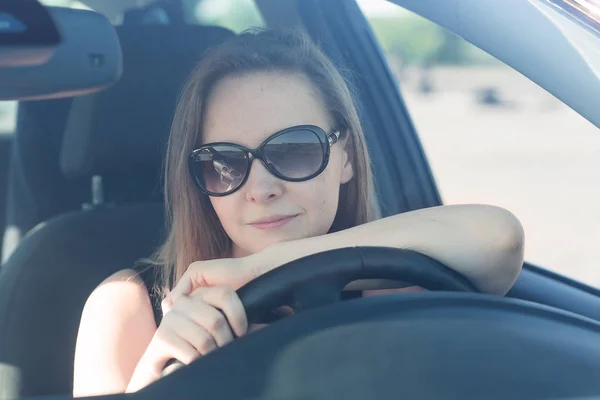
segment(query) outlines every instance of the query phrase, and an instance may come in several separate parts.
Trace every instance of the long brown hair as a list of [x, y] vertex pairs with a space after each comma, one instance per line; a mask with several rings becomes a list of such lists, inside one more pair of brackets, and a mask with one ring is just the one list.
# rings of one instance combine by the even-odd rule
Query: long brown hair
[[276, 71], [301, 73], [308, 77], [323, 100], [337, 127], [348, 136], [347, 145], [351, 147], [350, 155], [355, 177], [341, 187], [339, 206], [330, 232], [338, 231], [371, 221], [379, 217], [371, 170], [370, 161], [354, 101], [346, 81], [320, 48], [299, 32], [267, 30], [246, 31], [207, 52], [191, 76], [184, 88], [176, 110], [170, 135], [165, 163], [165, 183], [166, 215], [169, 232], [166, 240], [154, 257], [154, 261], [161, 266], [157, 283], [161, 292], [171, 289], [192, 262], [230, 256], [231, 241], [221, 225], [208, 197], [202, 194], [194, 184], [188, 171], [188, 155], [201, 144], [204, 107], [206, 100], [215, 84], [227, 76], [238, 75], [259, 71]]

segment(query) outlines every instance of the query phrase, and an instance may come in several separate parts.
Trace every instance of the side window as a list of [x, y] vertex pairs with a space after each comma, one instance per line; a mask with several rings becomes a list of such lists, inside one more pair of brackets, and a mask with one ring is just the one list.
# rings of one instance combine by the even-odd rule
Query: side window
[[445, 204], [468, 203], [486, 203], [504, 207], [512, 211], [523, 223], [526, 233], [526, 260], [532, 263], [595, 286], [600, 286], [600, 264], [596, 252], [600, 231], [600, 130], [535, 84], [514, 70], [429, 21], [387, 2], [376, 0], [358, 1], [382, 46], [400, 85], [402, 93], [426, 153]]
[[0, 101], [0, 135], [4, 136], [7, 135], [13, 135], [16, 123], [16, 119], [17, 103], [13, 101]]
[[193, 16], [194, 22], [204, 25], [215, 25], [227, 28], [237, 33], [252, 27], [263, 27], [265, 24], [254, 0], [194, 0], [187, 5], [191, 9], [189, 14]]
[[39, 0], [43, 5], [48, 6], [65, 7], [76, 8], [91, 9], [90, 7], [84, 4], [80, 1], [74, 0]]

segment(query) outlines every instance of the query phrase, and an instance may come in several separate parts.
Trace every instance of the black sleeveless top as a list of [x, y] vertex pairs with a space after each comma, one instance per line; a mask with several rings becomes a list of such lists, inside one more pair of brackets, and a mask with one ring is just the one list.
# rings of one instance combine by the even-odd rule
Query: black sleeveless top
[[142, 280], [148, 292], [157, 328], [159, 326], [163, 315], [161, 306], [162, 298], [158, 290], [157, 283], [157, 272], [158, 265], [146, 264], [139, 264], [134, 266], [134, 270], [138, 272], [138, 275]]

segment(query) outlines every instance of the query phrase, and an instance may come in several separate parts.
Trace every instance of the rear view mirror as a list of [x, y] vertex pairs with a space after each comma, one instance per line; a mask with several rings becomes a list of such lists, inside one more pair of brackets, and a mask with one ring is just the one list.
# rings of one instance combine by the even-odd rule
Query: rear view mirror
[[[29, 7], [34, 2], [30, 0], [20, 0], [28, 7], [20, 7], [21, 16], [12, 15], [0, 9], [0, 100], [29, 100], [79, 96], [102, 90], [115, 83], [120, 78], [122, 70], [122, 56], [119, 41], [114, 28], [104, 16], [93, 11], [53, 7], [44, 8], [56, 28], [57, 35], [38, 39], [33, 35], [14, 35], [1, 28], [13, 25], [12, 30], [24, 30], [42, 32], [51, 32], [45, 24], [41, 12]], [[42, 45], [44, 38], [47, 42]], [[44, 61], [44, 54], [48, 55]], [[40, 26], [46, 26], [43, 30]]]
[[11, 66], [39, 65], [48, 61], [61, 41], [60, 35], [47, 9], [35, 0], [6, 0], [0, 8], [0, 67]]

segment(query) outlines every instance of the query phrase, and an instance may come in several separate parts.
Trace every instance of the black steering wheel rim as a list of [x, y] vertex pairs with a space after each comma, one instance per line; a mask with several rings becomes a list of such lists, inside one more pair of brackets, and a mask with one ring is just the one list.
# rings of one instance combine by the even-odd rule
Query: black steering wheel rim
[[263, 322], [270, 319], [268, 314], [279, 306], [290, 306], [296, 313], [336, 303], [342, 299], [342, 291], [350, 283], [357, 280], [380, 279], [397, 280], [415, 285], [431, 291], [445, 291], [478, 292], [475, 286], [464, 277], [440, 262], [428, 256], [411, 250], [374, 246], [370, 247], [345, 247], [311, 255], [293, 261], [274, 269], [243, 286], [237, 292], [245, 308], [249, 323]]

